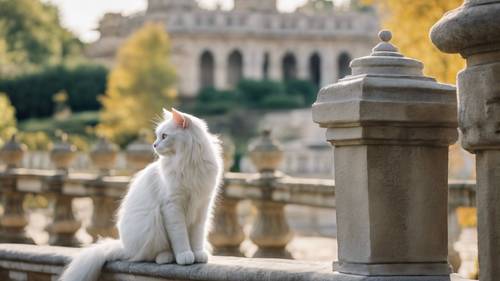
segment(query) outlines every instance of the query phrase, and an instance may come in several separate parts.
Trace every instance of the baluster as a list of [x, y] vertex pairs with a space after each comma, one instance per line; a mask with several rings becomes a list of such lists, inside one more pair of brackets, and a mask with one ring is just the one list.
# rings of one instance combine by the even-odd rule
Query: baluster
[[459, 98], [459, 123], [462, 136], [461, 142], [463, 147], [470, 152], [476, 154], [477, 189], [478, 234], [480, 281], [487, 281], [498, 280], [500, 275], [500, 205], [498, 200], [500, 196], [500, 85], [500, 46], [499, 42], [500, 34], [500, 1], [466, 0], [462, 6], [448, 13], [437, 23], [432, 28], [431, 37], [434, 44], [442, 51], [448, 53], [458, 53], [467, 60], [467, 67], [459, 73], [457, 79]]
[[263, 197], [259, 200], [253, 200], [253, 204], [257, 212], [257, 214], [252, 225], [250, 236], [251, 241], [258, 246], [258, 249], [252, 257], [279, 258], [292, 258], [291, 254], [286, 248], [288, 244], [292, 239], [293, 235], [287, 222], [283, 203], [273, 202], [272, 196], [273, 183], [283, 175], [276, 170], [283, 160], [283, 151], [280, 144], [271, 138], [270, 131], [266, 130], [256, 142], [250, 145], [249, 150], [251, 160], [253, 164], [259, 172], [259, 178], [252, 183], [262, 189]]
[[[228, 198], [226, 195], [226, 186], [230, 183], [226, 180], [221, 188], [220, 197], [215, 203], [213, 227], [210, 232], [208, 238], [213, 248], [213, 255], [238, 256], [244, 256], [239, 247], [245, 238], [242, 228], [238, 221], [237, 208], [239, 200]], [[223, 138], [224, 160], [224, 164], [225, 172], [228, 172], [233, 163], [234, 153], [234, 145], [229, 138]]]
[[27, 226], [28, 222], [23, 206], [24, 197], [25, 195], [17, 190], [17, 179], [14, 171], [19, 165], [26, 150], [26, 146], [23, 144], [18, 142], [16, 137], [14, 134], [11, 139], [3, 147], [0, 151], [0, 160], [6, 164], [7, 169], [0, 174], [0, 191], [2, 195], [2, 203], [4, 212], [0, 220], [0, 242], [5, 243], [21, 243], [32, 244], [33, 240], [26, 235], [25, 228]]
[[118, 199], [110, 197], [106, 194], [106, 185], [103, 179], [112, 172], [110, 171], [114, 166], [116, 161], [118, 148], [115, 144], [113, 144], [104, 138], [100, 138], [96, 145], [92, 148], [90, 155], [93, 165], [97, 167], [99, 171], [98, 177], [93, 181], [88, 184], [87, 189], [93, 202], [93, 212], [91, 222], [86, 231], [93, 237], [94, 241], [99, 237], [117, 237], [118, 233], [114, 223], [115, 213], [119, 205]]
[[50, 158], [56, 169], [56, 175], [47, 180], [48, 190], [47, 194], [53, 205], [53, 222], [45, 228], [49, 234], [49, 244], [61, 246], [77, 246], [80, 244], [75, 235], [81, 226], [81, 223], [76, 220], [74, 216], [72, 207], [73, 197], [68, 195], [64, 194], [63, 190], [70, 166], [76, 155], [76, 147], [68, 142], [67, 135], [62, 133], [61, 139], [54, 144], [50, 154]]

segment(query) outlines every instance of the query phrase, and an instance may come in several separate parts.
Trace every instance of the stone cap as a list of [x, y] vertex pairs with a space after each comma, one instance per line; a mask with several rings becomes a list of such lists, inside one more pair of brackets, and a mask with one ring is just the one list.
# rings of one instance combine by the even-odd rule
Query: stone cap
[[376, 45], [372, 50], [372, 53], [368, 56], [355, 59], [351, 62], [352, 75], [368, 74], [381, 75], [399, 75], [418, 76], [422, 76], [423, 64], [417, 60], [409, 58], [403, 56], [394, 45], [389, 42], [392, 38], [392, 33], [388, 30], [381, 30], [378, 35], [381, 42]]
[[[500, 33], [500, 0], [466, 0], [462, 6], [445, 14], [432, 28], [430, 34], [433, 43], [442, 51], [448, 53], [460, 53], [465, 57], [477, 53], [500, 49], [500, 39], [495, 35]], [[497, 44], [491, 44], [491, 42], [497, 42]]]

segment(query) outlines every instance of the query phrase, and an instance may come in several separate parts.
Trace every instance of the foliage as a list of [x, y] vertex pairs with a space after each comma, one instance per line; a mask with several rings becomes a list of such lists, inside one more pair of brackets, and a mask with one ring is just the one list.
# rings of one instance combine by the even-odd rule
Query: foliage
[[267, 80], [258, 81], [258, 80], [248, 80], [243, 80], [238, 83], [237, 88], [242, 98], [242, 102], [251, 107], [259, 107], [264, 99], [270, 95], [281, 94], [285, 94], [285, 87], [283, 83], [277, 81]]
[[2, 145], [2, 140], [7, 140], [10, 136], [16, 132], [16, 128], [15, 109], [11, 104], [8, 98], [4, 93], [0, 93], [0, 145]]
[[154, 120], [161, 114], [161, 107], [170, 108], [176, 97], [175, 87], [176, 75], [170, 59], [170, 45], [169, 38], [162, 25], [149, 23], [133, 34], [119, 50], [116, 66], [110, 74], [106, 95], [101, 99], [104, 109], [101, 115], [102, 122], [98, 127], [98, 133], [110, 138], [117, 143], [122, 145], [136, 136], [141, 128], [149, 128]]
[[96, 126], [99, 122], [99, 113], [95, 111], [89, 112], [82, 112], [73, 114], [68, 118], [64, 120], [57, 120], [53, 118], [35, 119], [29, 119], [19, 123], [19, 128], [21, 131], [30, 132], [34, 132], [41, 131], [53, 136], [55, 135], [58, 130], [65, 132], [71, 135], [89, 135], [89, 128]]
[[293, 95], [302, 96], [302, 101], [303, 105], [308, 106], [312, 105], [315, 102], [318, 90], [319, 90], [314, 84], [307, 80], [291, 80], [286, 82], [285, 87], [287, 95]]
[[393, 43], [398, 46], [401, 52], [407, 56], [419, 59], [426, 65], [425, 74], [436, 78], [441, 81], [449, 83], [455, 83], [457, 73], [464, 65], [464, 60], [457, 55], [451, 55], [440, 52], [431, 42], [429, 36], [430, 27], [442, 17], [444, 13], [457, 7], [464, 1], [460, 0], [428, 0], [424, 1], [404, 0], [363, 0], [367, 4], [374, 4], [380, 9], [383, 16], [383, 25], [392, 31], [394, 36]]
[[37, 131], [39, 132], [21, 132], [19, 135], [19, 141], [23, 143], [27, 146], [30, 151], [46, 151], [49, 149], [51, 142], [52, 142], [50, 137], [47, 133], [42, 131]]
[[275, 95], [272, 95], [265, 98], [263, 100], [261, 103], [261, 107], [267, 109], [286, 109], [299, 108], [304, 106], [304, 99], [303, 97], [299, 95], [294, 95], [279, 94]]
[[50, 4], [37, 0], [0, 0], [0, 36], [3, 42], [0, 41], [0, 56], [4, 56], [5, 60], [0, 69], [0, 74], [6, 74], [19, 73], [21, 69], [25, 69], [35, 65], [40, 65], [60, 62], [70, 57], [78, 56], [81, 52], [83, 45], [73, 34], [61, 26], [58, 11], [56, 7]]
[[88, 64], [80, 64], [72, 67], [63, 64], [60, 65], [48, 67], [38, 72], [0, 80], [0, 91], [6, 92], [9, 96], [14, 106], [17, 110], [17, 118], [20, 120], [37, 117], [45, 117], [52, 116], [55, 109], [55, 105], [53, 101], [54, 95], [63, 91], [68, 94], [68, 103], [72, 111], [76, 112], [101, 109], [97, 98], [105, 92], [107, 76], [107, 70], [103, 66]]
[[235, 91], [223, 91], [212, 88], [207, 88], [200, 91], [196, 99], [194, 110], [197, 114], [208, 115], [225, 114], [232, 110], [249, 109], [288, 109], [306, 107], [310, 106], [316, 100], [317, 87], [309, 81], [305, 80], [294, 80], [283, 82], [268, 80], [252, 80], [246, 79], [239, 82]]
[[200, 114], [205, 114], [209, 115], [216, 114], [224, 114], [230, 111], [234, 106], [237, 100], [237, 93], [232, 91], [219, 91], [215, 89], [210, 87], [211, 88], [206, 88], [200, 91], [197, 97], [197, 101], [195, 105], [194, 111]]

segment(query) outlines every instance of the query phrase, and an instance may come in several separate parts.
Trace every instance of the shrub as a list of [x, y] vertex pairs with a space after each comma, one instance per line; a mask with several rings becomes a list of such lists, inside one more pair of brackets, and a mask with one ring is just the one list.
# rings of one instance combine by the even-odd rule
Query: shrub
[[4, 80], [0, 80], [0, 91], [6, 92], [16, 110], [16, 115], [18, 119], [48, 117], [52, 115], [55, 109], [52, 97], [57, 93], [63, 91], [68, 93], [69, 101], [69, 105], [75, 112], [100, 109], [100, 105], [97, 99], [97, 97], [105, 92], [107, 76], [107, 70], [103, 66], [95, 65], [79, 65], [75, 67], [70, 67], [63, 65], [58, 65], [46, 68], [39, 72], [27, 74]]
[[194, 111], [199, 114], [210, 115], [224, 114], [228, 112], [236, 106], [238, 100], [238, 96], [237, 92], [231, 91], [220, 91], [213, 88], [206, 88], [200, 91], [194, 106]]
[[318, 88], [311, 82], [307, 80], [290, 80], [285, 83], [285, 87], [287, 95], [288, 94], [295, 95], [299, 95], [303, 97], [304, 99], [304, 106], [309, 106], [313, 104], [316, 99], [317, 91], [318, 93]]
[[242, 100], [247, 106], [252, 107], [259, 107], [264, 99], [270, 96], [285, 93], [285, 88], [283, 83], [277, 81], [267, 80], [257, 81], [259, 80], [243, 80], [239, 82], [239, 83], [237, 88], [242, 98]]
[[263, 100], [261, 103], [261, 107], [267, 109], [288, 109], [299, 108], [304, 106], [304, 99], [303, 97], [299, 95], [294, 95], [279, 94], [275, 95], [272, 95], [265, 98]]

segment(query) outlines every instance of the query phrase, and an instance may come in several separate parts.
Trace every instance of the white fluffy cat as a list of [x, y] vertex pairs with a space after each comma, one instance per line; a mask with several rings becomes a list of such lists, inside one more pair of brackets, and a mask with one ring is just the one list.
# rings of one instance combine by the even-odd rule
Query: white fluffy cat
[[182, 265], [208, 262], [208, 256], [205, 247], [207, 224], [222, 173], [221, 151], [218, 139], [209, 133], [205, 122], [193, 116], [174, 110], [170, 112], [164, 109], [164, 121], [157, 126], [154, 149], [160, 158], [138, 173], [132, 181], [118, 213], [118, 222], [119, 240], [106, 239], [84, 250], [72, 260], [61, 277], [60, 281], [93, 281], [98, 279], [102, 267], [106, 261], [118, 260], [139, 261], [154, 261], [159, 264], [175, 262]]

